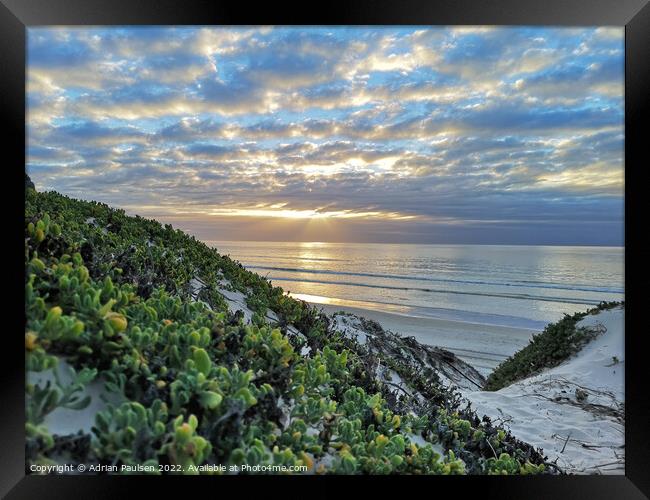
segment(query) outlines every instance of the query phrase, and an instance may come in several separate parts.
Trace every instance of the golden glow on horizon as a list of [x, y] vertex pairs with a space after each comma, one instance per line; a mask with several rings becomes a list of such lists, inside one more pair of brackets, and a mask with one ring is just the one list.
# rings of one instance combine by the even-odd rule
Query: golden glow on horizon
[[221, 208], [208, 210], [207, 214], [214, 216], [239, 217], [281, 218], [288, 219], [364, 219], [403, 220], [412, 220], [418, 217], [414, 215], [407, 215], [394, 212], [368, 211], [362, 211], [358, 212], [349, 210], [335, 211], [321, 211], [318, 209], [294, 209], [274, 208], [244, 208], [222, 209]]
[[155, 218], [172, 216], [185, 219], [189, 218], [207, 220], [211, 218], [256, 218], [262, 220], [267, 218], [310, 221], [315, 220], [325, 222], [330, 219], [353, 219], [407, 221], [430, 219], [419, 215], [373, 210], [327, 210], [319, 207], [312, 209], [296, 209], [286, 208], [288, 203], [277, 203], [273, 204], [262, 204], [232, 208], [210, 207], [201, 208], [197, 207], [188, 208], [176, 205], [122, 205], [121, 207], [130, 213], [142, 216]]

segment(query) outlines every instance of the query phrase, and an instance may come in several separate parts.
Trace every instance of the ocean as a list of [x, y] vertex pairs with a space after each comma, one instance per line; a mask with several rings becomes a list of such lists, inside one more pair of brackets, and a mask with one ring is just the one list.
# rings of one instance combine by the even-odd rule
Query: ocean
[[208, 241], [208, 245], [240, 262], [249, 269], [267, 277], [294, 297], [314, 303], [355, 307], [410, 316], [542, 330], [546, 324], [559, 320], [563, 315], [585, 310], [603, 301], [624, 300], [624, 247], [536, 246], [326, 243], [299, 243], [235, 241]]

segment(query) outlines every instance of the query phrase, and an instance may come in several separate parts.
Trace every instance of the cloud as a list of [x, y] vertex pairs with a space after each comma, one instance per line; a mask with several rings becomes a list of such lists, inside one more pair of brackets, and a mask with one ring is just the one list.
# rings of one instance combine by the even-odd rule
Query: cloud
[[[332, 219], [346, 237], [363, 240], [422, 241], [432, 237], [489, 242], [535, 242], [535, 226], [546, 240], [569, 241], [575, 234], [578, 242], [621, 242], [623, 214], [623, 31], [617, 28], [398, 27], [388, 28], [233, 28], [188, 27], [50, 28], [28, 29], [27, 107], [28, 133], [27, 164], [39, 189], [55, 189], [73, 196], [88, 197], [194, 227], [226, 228], [245, 238], [261, 231], [251, 220], [307, 219]], [[286, 223], [281, 233], [287, 237], [297, 226]]]

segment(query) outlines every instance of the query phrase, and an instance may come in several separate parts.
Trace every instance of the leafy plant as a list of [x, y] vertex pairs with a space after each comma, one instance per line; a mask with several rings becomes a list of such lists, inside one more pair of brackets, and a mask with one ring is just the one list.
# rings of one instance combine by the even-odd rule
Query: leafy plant
[[593, 333], [586, 329], [576, 327], [577, 323], [587, 316], [605, 310], [611, 309], [622, 305], [622, 302], [602, 302], [596, 307], [586, 311], [564, 316], [560, 321], [547, 325], [542, 333], [534, 336], [528, 345], [503, 362], [491, 373], [486, 382], [485, 389], [493, 391], [497, 390], [536, 373], [543, 369], [557, 366], [577, 352], [593, 337]]

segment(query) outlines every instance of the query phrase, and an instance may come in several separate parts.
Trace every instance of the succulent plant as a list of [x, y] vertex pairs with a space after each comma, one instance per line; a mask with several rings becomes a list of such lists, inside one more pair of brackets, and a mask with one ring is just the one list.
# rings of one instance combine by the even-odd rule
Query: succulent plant
[[211, 445], [206, 439], [195, 433], [198, 425], [198, 420], [194, 415], [190, 415], [186, 423], [181, 415], [173, 421], [173, 426], [174, 432], [172, 441], [163, 447], [161, 451], [166, 452], [171, 463], [182, 467], [182, 472], [190, 474], [192, 473], [190, 466], [195, 466], [201, 464], [207, 457], [211, 450]]
[[168, 414], [166, 405], [157, 399], [148, 409], [136, 402], [126, 402], [118, 407], [109, 405], [107, 409], [96, 415], [96, 421], [93, 431], [97, 437], [94, 449], [96, 455], [100, 460], [105, 459], [113, 463], [118, 462], [124, 465], [158, 465], [158, 456], [164, 452], [163, 440], [167, 434], [167, 422]]

